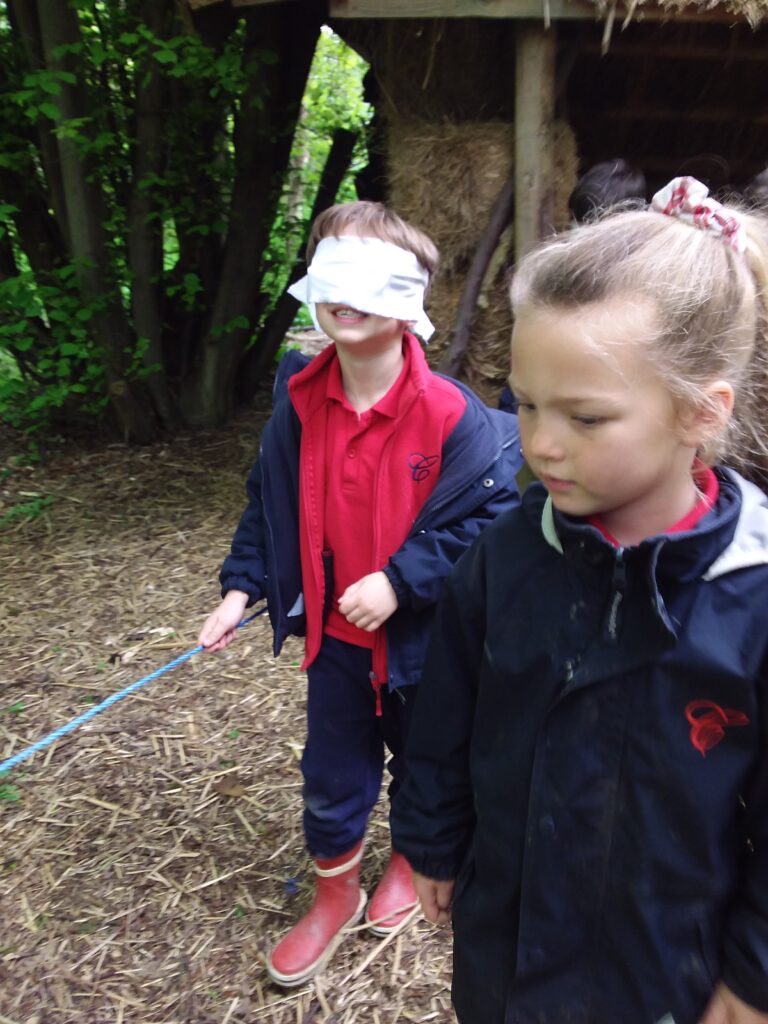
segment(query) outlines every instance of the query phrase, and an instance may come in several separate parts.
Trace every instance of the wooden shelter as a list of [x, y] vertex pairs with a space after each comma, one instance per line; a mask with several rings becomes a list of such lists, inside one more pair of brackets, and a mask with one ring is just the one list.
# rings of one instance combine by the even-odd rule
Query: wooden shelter
[[[430, 312], [442, 340], [431, 350], [433, 361], [464, 376], [487, 400], [494, 402], [505, 374], [510, 321], [503, 284], [506, 268], [541, 237], [567, 224], [567, 198], [579, 174], [596, 162], [622, 156], [643, 169], [651, 191], [675, 175], [690, 173], [705, 180], [714, 191], [742, 187], [768, 165], [768, 0], [495, 0], [329, 0], [329, 24], [371, 63], [370, 90], [379, 116], [372, 156], [382, 161], [386, 197], [397, 210], [429, 230], [441, 249], [444, 267], [432, 294]], [[228, 2], [234, 7], [255, 6], [271, 0], [189, 0], [191, 7]]]

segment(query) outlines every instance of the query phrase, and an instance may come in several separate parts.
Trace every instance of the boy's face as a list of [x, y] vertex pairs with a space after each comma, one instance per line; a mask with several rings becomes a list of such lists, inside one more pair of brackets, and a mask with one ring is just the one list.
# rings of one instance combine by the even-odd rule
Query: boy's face
[[317, 303], [315, 308], [317, 320], [323, 330], [336, 344], [348, 349], [370, 352], [377, 352], [387, 348], [401, 345], [404, 331], [407, 325], [404, 321], [364, 312], [340, 303]]
[[[365, 312], [347, 304], [341, 303], [318, 302], [315, 306], [316, 318], [322, 329], [337, 345], [360, 352], [376, 352], [401, 345], [404, 331], [408, 325], [405, 321]], [[354, 222], [343, 226], [342, 236], [366, 237]]]

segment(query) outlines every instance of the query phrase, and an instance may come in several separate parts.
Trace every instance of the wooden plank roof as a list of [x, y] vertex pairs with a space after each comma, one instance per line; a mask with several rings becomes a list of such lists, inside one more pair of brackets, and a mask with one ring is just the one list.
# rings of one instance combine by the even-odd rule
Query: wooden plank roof
[[[768, 0], [329, 0], [329, 15], [333, 19], [452, 18], [483, 18], [569, 20], [604, 18], [621, 23], [626, 20], [661, 21], [665, 20], [732, 23], [745, 20], [754, 25], [768, 19]], [[249, 7], [275, 3], [291, 3], [297, 0], [226, 0], [233, 7]], [[225, 0], [187, 0], [189, 8], [196, 9], [223, 3]]]

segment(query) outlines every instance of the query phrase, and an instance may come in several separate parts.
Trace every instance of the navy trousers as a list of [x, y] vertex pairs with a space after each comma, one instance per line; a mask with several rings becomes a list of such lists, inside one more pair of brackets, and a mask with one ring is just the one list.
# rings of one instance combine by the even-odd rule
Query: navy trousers
[[401, 784], [404, 771], [403, 750], [415, 693], [413, 686], [389, 693], [385, 685], [381, 689], [382, 716], [377, 718], [375, 693], [370, 680], [372, 664], [371, 651], [324, 635], [320, 651], [308, 670], [307, 739], [302, 758], [304, 812], [303, 821], [307, 848], [314, 858], [334, 858], [348, 851], [363, 837], [368, 817], [379, 795], [383, 774], [386, 747], [392, 754], [387, 766], [392, 777], [388, 790], [390, 801]]

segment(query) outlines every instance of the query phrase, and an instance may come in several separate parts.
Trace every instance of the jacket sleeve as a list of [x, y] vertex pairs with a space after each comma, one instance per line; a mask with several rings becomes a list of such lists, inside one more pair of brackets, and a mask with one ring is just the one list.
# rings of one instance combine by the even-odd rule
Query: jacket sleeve
[[406, 778], [394, 799], [391, 817], [393, 844], [417, 872], [437, 880], [455, 879], [471, 843], [475, 820], [469, 765], [469, 754], [485, 628], [484, 596], [481, 545], [477, 545], [460, 561], [447, 581], [438, 607], [406, 746]]
[[741, 887], [727, 920], [724, 932], [722, 980], [739, 998], [764, 1013], [768, 1011], [768, 666], [764, 666], [762, 677], [761, 726], [760, 735], [761, 749], [758, 767], [745, 795], [746, 831], [749, 852], [745, 854]]
[[222, 596], [232, 590], [239, 590], [249, 594], [248, 606], [263, 598], [265, 594], [265, 535], [263, 506], [261, 492], [261, 473], [259, 460], [253, 467], [246, 483], [248, 502], [233, 537], [230, 552], [223, 564], [219, 575]]
[[[266, 596], [266, 529], [262, 491], [263, 477], [260, 458], [254, 465], [246, 483], [247, 504], [233, 537], [230, 553], [223, 563], [219, 577], [222, 596], [231, 590], [241, 590], [249, 595], [248, 607]], [[297, 350], [288, 350], [279, 363], [273, 387], [273, 416], [262, 436], [262, 444], [267, 444], [266, 438], [272, 421], [289, 405], [288, 384], [291, 377], [305, 367], [311, 359]], [[280, 429], [271, 435], [280, 446]], [[289, 447], [298, 443], [295, 439], [287, 442]], [[280, 417], [280, 423], [285, 424], [285, 417]]]
[[475, 503], [468, 513], [434, 527], [423, 530], [409, 537], [389, 559], [383, 570], [390, 582], [401, 606], [408, 606], [417, 611], [435, 604], [440, 596], [444, 581], [460, 557], [488, 525], [498, 516], [519, 504], [520, 497], [514, 474], [520, 461], [515, 450], [505, 451], [498, 469], [503, 475], [503, 482], [492, 490], [487, 489], [484, 480], [478, 480], [474, 485]]

